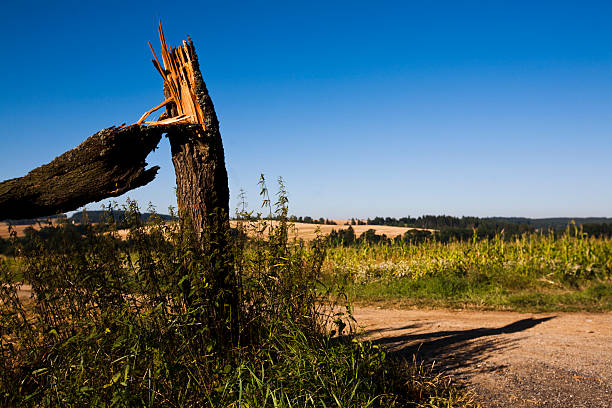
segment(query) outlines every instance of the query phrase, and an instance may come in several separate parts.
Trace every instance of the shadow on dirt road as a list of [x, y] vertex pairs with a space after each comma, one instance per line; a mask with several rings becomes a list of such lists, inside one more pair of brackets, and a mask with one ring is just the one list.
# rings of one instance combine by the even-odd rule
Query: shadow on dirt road
[[[492, 353], [497, 353], [504, 349], [511, 349], [517, 340], [501, 339], [494, 337], [500, 335], [520, 332], [531, 328], [541, 323], [556, 318], [554, 316], [539, 318], [528, 318], [519, 320], [499, 328], [480, 328], [464, 330], [444, 331], [437, 331], [414, 334], [407, 334], [381, 337], [373, 341], [373, 343], [386, 346], [389, 350], [389, 356], [410, 359], [414, 356], [418, 359], [436, 366], [435, 362], [443, 362], [443, 366], [438, 364], [437, 368], [442, 371], [456, 370], [461, 369], [465, 371], [475, 367], [480, 368]], [[393, 327], [366, 332], [366, 336], [375, 333], [394, 331]], [[493, 371], [503, 367], [503, 366], [490, 365], [485, 369]], [[472, 341], [484, 337], [488, 338], [484, 341], [476, 342]], [[414, 328], [419, 325], [410, 325]], [[401, 330], [406, 330], [407, 326]]]
[[390, 357], [410, 360], [414, 357], [434, 367], [435, 371], [450, 375], [468, 389], [473, 391], [484, 407], [499, 408], [539, 407], [572, 408], [612, 408], [612, 313], [558, 313], [554, 315], [532, 315], [527, 313], [429, 310], [388, 310], [364, 307], [356, 309], [354, 315], [368, 337], [375, 343], [385, 347]]

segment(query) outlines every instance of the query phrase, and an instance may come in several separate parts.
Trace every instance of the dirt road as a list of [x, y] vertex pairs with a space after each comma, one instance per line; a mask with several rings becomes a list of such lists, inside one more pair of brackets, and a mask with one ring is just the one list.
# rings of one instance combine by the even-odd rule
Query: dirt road
[[612, 408], [612, 314], [563, 313], [532, 314], [504, 312], [394, 310], [375, 308], [356, 308], [355, 315], [358, 323], [375, 342], [389, 348], [391, 354], [412, 359], [413, 353], [436, 367], [439, 371], [452, 375], [458, 382], [474, 392], [484, 407], [573, 407]]

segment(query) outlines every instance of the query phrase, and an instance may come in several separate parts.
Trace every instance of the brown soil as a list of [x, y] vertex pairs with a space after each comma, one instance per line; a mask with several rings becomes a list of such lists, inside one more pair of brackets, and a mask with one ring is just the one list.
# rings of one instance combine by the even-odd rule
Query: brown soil
[[612, 408], [612, 313], [595, 314], [585, 313], [556, 313], [536, 314], [505, 312], [423, 310], [389, 310], [365, 307], [354, 310], [357, 321], [372, 340], [387, 347], [391, 355], [411, 360], [413, 355], [433, 365], [435, 370], [452, 376], [461, 384], [473, 392], [484, 407], [556, 407], [587, 407]]

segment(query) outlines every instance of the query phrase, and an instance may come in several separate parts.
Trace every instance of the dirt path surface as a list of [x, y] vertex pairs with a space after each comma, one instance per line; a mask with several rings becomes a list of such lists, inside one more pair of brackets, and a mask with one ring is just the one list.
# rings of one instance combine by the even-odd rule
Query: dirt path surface
[[532, 314], [511, 312], [391, 310], [364, 307], [355, 309], [356, 320], [372, 340], [389, 348], [391, 354], [411, 359], [413, 354], [431, 364], [440, 371], [449, 374], [476, 394], [476, 398], [485, 407], [499, 407], [612, 408], [612, 314], [565, 313]]

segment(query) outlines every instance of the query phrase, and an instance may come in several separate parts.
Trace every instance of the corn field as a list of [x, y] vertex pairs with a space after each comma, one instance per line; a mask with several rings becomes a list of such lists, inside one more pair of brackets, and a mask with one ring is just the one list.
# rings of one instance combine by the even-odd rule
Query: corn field
[[415, 279], [449, 273], [460, 276], [488, 271], [553, 281], [610, 279], [612, 275], [612, 238], [594, 238], [588, 236], [575, 226], [571, 226], [563, 234], [545, 233], [526, 234], [509, 240], [505, 239], [503, 233], [497, 235], [492, 239], [480, 239], [475, 235], [471, 241], [443, 243], [432, 240], [421, 243], [409, 243], [402, 241], [378, 244], [364, 244], [346, 247], [338, 246], [329, 249], [323, 267], [323, 272], [329, 276], [345, 276], [353, 283], [366, 283], [376, 281], [385, 281], [403, 278]]

